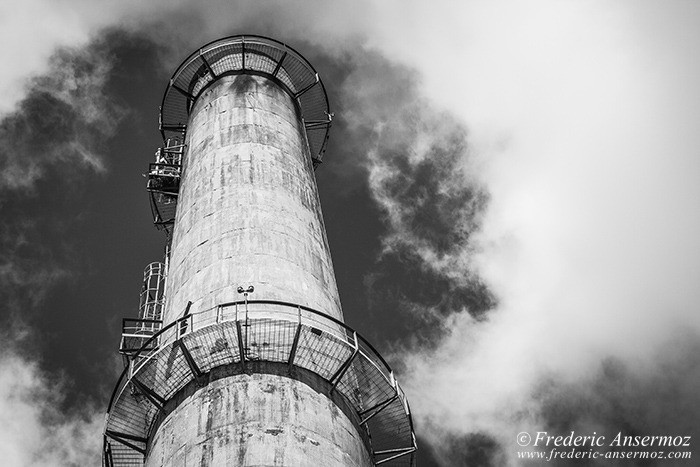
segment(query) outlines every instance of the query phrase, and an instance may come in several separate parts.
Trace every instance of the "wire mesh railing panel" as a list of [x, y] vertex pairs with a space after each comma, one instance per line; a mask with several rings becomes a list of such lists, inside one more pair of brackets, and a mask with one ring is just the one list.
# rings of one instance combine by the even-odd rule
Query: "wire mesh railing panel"
[[241, 44], [234, 44], [236, 43], [217, 47], [204, 53], [206, 59], [215, 73], [219, 76], [231, 71], [242, 69], [243, 61], [241, 53], [242, 49]]
[[[147, 408], [145, 405], [146, 401], [141, 401], [131, 394], [123, 394], [110, 412], [110, 416], [109, 423], [107, 427], [110, 430], [135, 436], [143, 437], [146, 432], [147, 424], [146, 414]], [[133, 389], [128, 388], [129, 392]]]
[[345, 361], [352, 355], [353, 349], [347, 342], [344, 342], [326, 332], [314, 327], [304, 325], [302, 328], [294, 361], [295, 365], [304, 368], [322, 376], [325, 380], [330, 380], [333, 375], [339, 370]]
[[280, 80], [292, 93], [297, 93], [297, 88], [295, 84], [293, 79], [284, 67], [281, 67], [276, 74], [276, 78]]
[[193, 54], [182, 64], [173, 77], [171, 81], [171, 85], [176, 86], [182, 91], [189, 92], [191, 83], [198, 78], [197, 71], [201, 68], [202, 64], [201, 59], [198, 54]]
[[194, 361], [202, 372], [207, 372], [216, 367], [240, 361], [240, 351], [238, 345], [237, 331], [235, 322], [224, 322], [219, 325], [209, 326], [205, 328], [196, 330], [184, 336], [183, 340], [193, 358]]
[[181, 349], [178, 345], [166, 346], [156, 357], [150, 359], [146, 364], [142, 366], [138, 373], [138, 378], [142, 383], [156, 392], [159, 396], [165, 400], [169, 399], [191, 379], [191, 371]]
[[402, 402], [397, 398], [377, 415], [370, 419], [367, 423], [370, 432], [372, 436], [372, 445], [374, 451], [390, 450], [397, 447], [397, 444], [409, 448], [412, 444], [412, 430], [405, 413]]
[[280, 60], [283, 56], [285, 51], [260, 42], [246, 42], [246, 51], [248, 52], [246, 58], [246, 66], [259, 71], [272, 75], [275, 71]]
[[256, 51], [251, 51], [248, 44], [246, 48], [245, 60], [246, 68], [264, 73], [271, 75], [274, 71], [276, 67], [276, 62], [271, 59], [270, 57], [263, 55]]
[[287, 362], [291, 351], [293, 342], [297, 327], [296, 323], [269, 319], [249, 319], [244, 339], [246, 339], [246, 359], [253, 360], [276, 362]]
[[375, 364], [366, 358], [365, 352], [361, 352], [362, 358], [358, 358], [354, 359], [350, 368], [339, 382], [338, 386], [341, 391], [353, 396], [353, 401], [362, 411], [386, 400], [395, 394], [395, 390], [385, 374], [381, 372]]
[[294, 59], [286, 60], [283, 67], [287, 74], [291, 77], [293, 77], [295, 89], [291, 90], [296, 93], [304, 89], [308, 86], [316, 82], [316, 72], [301, 60], [296, 57]]
[[144, 456], [136, 450], [113, 440], [107, 440], [109, 447], [109, 454], [111, 458], [111, 466], [108, 462], [103, 462], [104, 467], [118, 466], [131, 467], [139, 467], [144, 465]]
[[327, 119], [327, 113], [328, 109], [325, 100], [325, 93], [320, 81], [319, 81], [305, 92], [298, 97], [301, 104], [306, 110], [305, 119], [309, 120], [312, 118], [319, 120]]
[[[172, 87], [168, 87], [166, 94], [166, 101], [167, 105], [163, 105], [161, 115], [162, 119], [161, 123], [165, 126], [183, 125], [187, 125], [189, 104], [188, 98], [179, 91]], [[176, 131], [167, 137], [174, 137], [178, 136], [178, 132]]]
[[177, 208], [177, 196], [171, 194], [163, 193], [153, 190], [149, 190], [150, 193], [152, 212], [154, 220], [154, 224], [161, 225], [174, 222]]

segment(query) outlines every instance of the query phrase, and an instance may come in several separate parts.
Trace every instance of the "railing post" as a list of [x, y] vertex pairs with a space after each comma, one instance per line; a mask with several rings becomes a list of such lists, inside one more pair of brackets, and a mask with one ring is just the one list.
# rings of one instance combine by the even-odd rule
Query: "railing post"
[[359, 352], [359, 342], [358, 337], [356, 331], [353, 331], [354, 349], [351, 355], [341, 366], [331, 378], [330, 381], [332, 384], [332, 390], [335, 390], [339, 382], [342, 378], [351, 365], [354, 359]]
[[301, 310], [300, 306], [297, 306], [298, 312], [298, 323], [291, 349], [289, 358], [288, 360], [289, 370], [293, 369], [294, 359], [296, 354], [297, 348], [302, 326], [301, 319]]

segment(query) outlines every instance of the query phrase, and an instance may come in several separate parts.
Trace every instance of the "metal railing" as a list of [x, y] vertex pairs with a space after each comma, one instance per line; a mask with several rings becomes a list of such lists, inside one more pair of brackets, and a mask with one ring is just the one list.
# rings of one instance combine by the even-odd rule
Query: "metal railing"
[[185, 138], [190, 109], [205, 89], [221, 77], [234, 74], [253, 74], [263, 76], [277, 83], [291, 96], [299, 109], [314, 166], [321, 162], [326, 148], [332, 117], [329, 108], [326, 90], [315, 69], [304, 57], [288, 45], [269, 38], [253, 35], [240, 35], [217, 40], [203, 46], [185, 59], [172, 76], [163, 96], [159, 117], [159, 124], [163, 138], [176, 137]]
[[311, 308], [281, 301], [250, 300], [222, 304], [214, 308], [187, 315], [169, 324], [145, 341], [143, 347], [129, 356], [129, 364], [120, 379], [110, 401], [105, 432], [104, 465], [134, 465], [135, 453], [141, 455], [141, 462], [158, 413], [163, 411], [166, 403], [189, 382], [222, 365], [235, 364], [245, 365], [246, 361], [278, 362], [314, 372], [329, 383], [332, 391], [340, 393], [355, 411], [360, 423], [368, 432], [375, 465], [414, 465], [415, 439], [409, 405], [389, 365], [369, 342], [343, 322]]

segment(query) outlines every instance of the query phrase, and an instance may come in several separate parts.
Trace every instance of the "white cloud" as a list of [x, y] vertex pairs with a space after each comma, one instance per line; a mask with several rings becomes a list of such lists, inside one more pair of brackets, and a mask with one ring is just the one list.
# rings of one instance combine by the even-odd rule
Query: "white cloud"
[[[686, 45], [700, 41], [700, 12], [694, 4], [661, 5], [642, 2], [615, 4], [558, 2], [520, 5], [470, 4], [450, 13], [434, 8], [462, 28], [416, 28], [415, 45], [400, 52], [406, 61], [417, 63], [424, 75], [424, 92], [467, 122], [477, 162], [464, 162], [478, 173], [493, 197], [478, 241], [483, 251], [464, 268], [475, 265], [502, 302], [487, 323], [476, 323], [467, 316], [452, 316], [445, 325], [450, 331], [434, 352], [405, 356], [411, 373], [405, 382], [420, 426], [444, 427], [461, 434], [482, 430], [505, 437], [509, 447], [520, 420], [532, 426], [537, 423], [539, 406], [531, 397], [541, 378], [554, 376], [560, 381], [590, 382], [604, 359], [615, 356], [639, 374], [648, 374], [665, 346], [683, 332], [700, 333], [698, 314], [700, 265], [700, 163], [696, 125], [700, 118], [700, 97], [695, 84], [700, 76], [700, 58]], [[422, 15], [428, 25], [437, 18], [426, 8]], [[435, 444], [444, 431], [435, 430]]]
[[78, 466], [98, 465], [101, 451], [101, 437], [95, 434], [101, 432], [104, 421], [104, 411], [82, 406], [80, 413], [69, 416], [61, 412], [60, 405], [63, 401], [63, 389], [65, 382], [51, 380], [44, 375], [35, 362], [5, 348], [0, 356], [0, 457], [4, 465], [36, 467], [45, 466]]

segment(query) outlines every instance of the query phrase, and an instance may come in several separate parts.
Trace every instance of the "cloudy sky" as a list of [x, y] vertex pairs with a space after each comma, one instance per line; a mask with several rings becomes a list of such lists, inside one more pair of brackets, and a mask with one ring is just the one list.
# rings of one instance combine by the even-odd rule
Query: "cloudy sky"
[[168, 78], [182, 59], [202, 44], [230, 34], [264, 34], [288, 43], [313, 62], [325, 83], [336, 116], [325, 161], [317, 175], [346, 320], [390, 357], [414, 410], [422, 466], [517, 465], [517, 432], [689, 435], [700, 442], [700, 124], [700, 4], [691, 1], [373, 2], [313, 2], [26, 0], [20, 4], [0, 3], [0, 214], [0, 458], [10, 466], [98, 465], [104, 410], [120, 369], [116, 351], [122, 318], [136, 315], [143, 266], [162, 257], [163, 235], [152, 227], [142, 174], [160, 144], [156, 114]]

